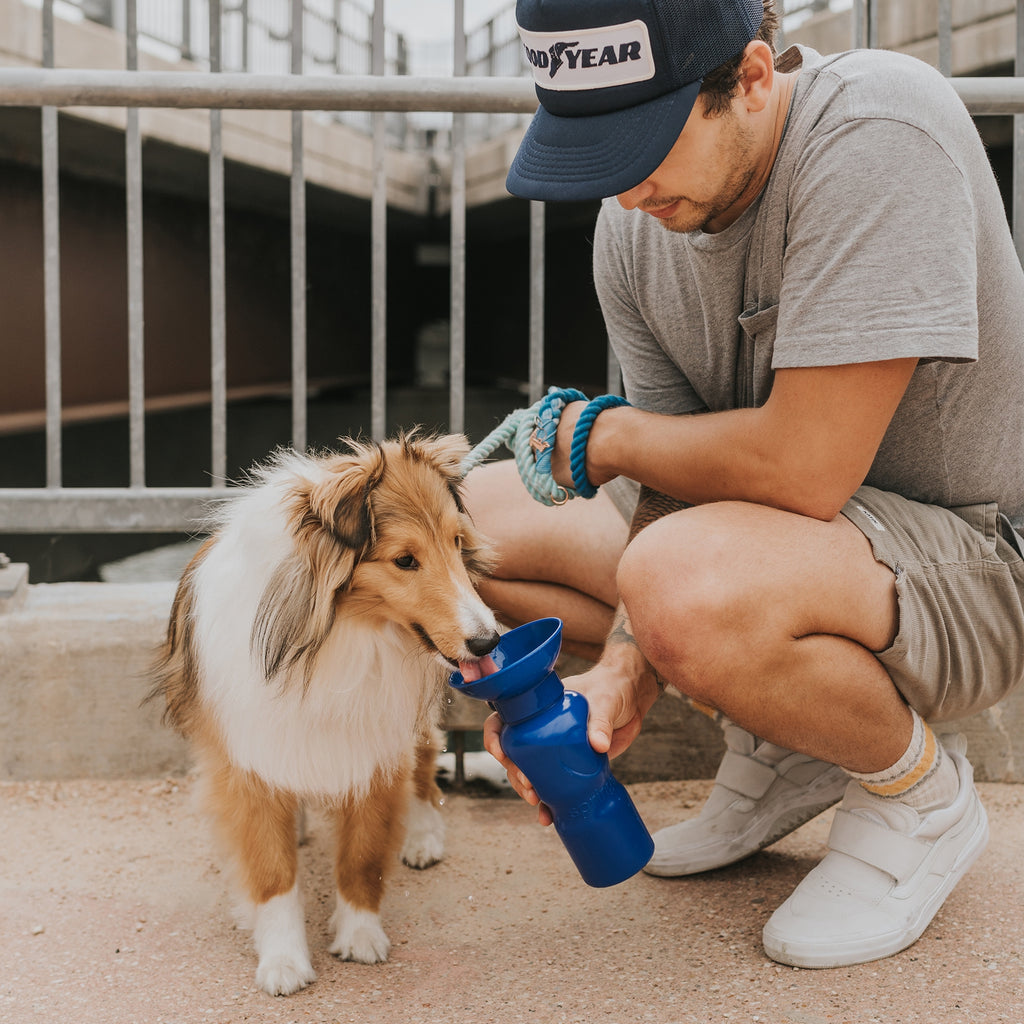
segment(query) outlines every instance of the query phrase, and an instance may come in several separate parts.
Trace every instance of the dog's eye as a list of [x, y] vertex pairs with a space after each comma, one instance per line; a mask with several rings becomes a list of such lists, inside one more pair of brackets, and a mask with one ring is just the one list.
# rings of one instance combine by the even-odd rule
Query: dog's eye
[[417, 569], [419, 565], [416, 559], [411, 555], [407, 554], [394, 559], [394, 564], [399, 568], [403, 570], [412, 570]]

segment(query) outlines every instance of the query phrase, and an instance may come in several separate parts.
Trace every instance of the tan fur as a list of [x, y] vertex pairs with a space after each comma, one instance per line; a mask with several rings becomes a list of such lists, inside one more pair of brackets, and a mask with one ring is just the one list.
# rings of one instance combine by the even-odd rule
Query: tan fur
[[[317, 799], [336, 825], [335, 879], [339, 896], [353, 911], [378, 912], [389, 871], [403, 845], [405, 814], [410, 798], [437, 809], [442, 802], [435, 778], [443, 658], [451, 665], [474, 655], [469, 644], [486, 645], [494, 619], [473, 593], [473, 584], [493, 566], [486, 541], [478, 535], [461, 503], [459, 463], [469, 447], [462, 437], [423, 438], [412, 434], [379, 445], [349, 441], [350, 452], [307, 460], [288, 454], [255, 474], [255, 488], [277, 488], [270, 510], [278, 509], [287, 542], [271, 566], [262, 550], [264, 582], [249, 598], [254, 610], [246, 654], [262, 676], [258, 688], [269, 687], [300, 710], [320, 698], [315, 686], [346, 677], [346, 685], [419, 685], [413, 707], [416, 717], [401, 757], [377, 764], [365, 783], [338, 792], [326, 783], [307, 793], [279, 784], [232, 760], [232, 724], [217, 696], [225, 687], [205, 677], [204, 649], [222, 646], [202, 620], [202, 588], [216, 580], [222, 563], [212, 561], [219, 532], [202, 546], [182, 575], [156, 669], [153, 696], [163, 696], [167, 721], [192, 742], [204, 783], [204, 805], [235, 864], [240, 886], [257, 909], [294, 890], [297, 873], [296, 815], [303, 801]], [[379, 630], [398, 628], [409, 648], [401, 668], [420, 680], [347, 680], [347, 664], [322, 665], [327, 651], [339, 651], [337, 636], [356, 622]], [[313, 977], [308, 962], [289, 973], [265, 967], [262, 954], [257, 978], [267, 991], [282, 995], [304, 986]], [[352, 936], [340, 926], [334, 951], [347, 956]], [[373, 951], [353, 958], [382, 959], [388, 942], [381, 932]], [[439, 856], [429, 844], [414, 863], [425, 867]], [[473, 603], [474, 635], [466, 636], [467, 603]], [[337, 744], [359, 744], [369, 737], [338, 735]], [[246, 588], [226, 585], [224, 602]], [[256, 505], [248, 514], [259, 524], [265, 518]], [[227, 512], [222, 529], [231, 529], [233, 512]]]
[[442, 795], [436, 781], [436, 758], [443, 745], [442, 735], [436, 730], [432, 730], [430, 736], [422, 741], [417, 748], [415, 764], [412, 777], [414, 795], [421, 800], [428, 801], [436, 807], [441, 805]]
[[290, 890], [295, 883], [298, 863], [297, 854], [296, 819], [299, 803], [295, 795], [268, 785], [254, 773], [241, 770], [234, 766], [223, 753], [207, 747], [200, 762], [204, 783], [204, 806], [216, 827], [219, 839], [233, 854], [239, 882], [248, 898], [255, 904], [261, 904]]
[[161, 647], [155, 672], [156, 683], [150, 699], [162, 694], [165, 699], [164, 721], [186, 736], [192, 731], [199, 701], [199, 677], [192, 634], [194, 594], [192, 580], [195, 571], [214, 543], [211, 537], [202, 544], [185, 569], [173, 600], [166, 639]]
[[407, 794], [407, 775], [403, 773], [398, 776], [382, 776], [374, 782], [366, 799], [346, 799], [339, 802], [332, 811], [337, 834], [346, 838], [336, 846], [335, 867], [335, 880], [339, 893], [356, 909], [375, 911], [379, 909], [387, 877], [396, 860], [403, 838], [402, 820]]

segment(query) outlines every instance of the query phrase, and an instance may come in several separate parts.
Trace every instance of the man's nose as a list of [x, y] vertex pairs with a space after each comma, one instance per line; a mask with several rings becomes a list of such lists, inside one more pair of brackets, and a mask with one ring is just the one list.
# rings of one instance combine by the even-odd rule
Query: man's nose
[[617, 200], [624, 209], [629, 210], [634, 209], [653, 195], [655, 190], [653, 185], [649, 180], [645, 180], [631, 189], [617, 195]]

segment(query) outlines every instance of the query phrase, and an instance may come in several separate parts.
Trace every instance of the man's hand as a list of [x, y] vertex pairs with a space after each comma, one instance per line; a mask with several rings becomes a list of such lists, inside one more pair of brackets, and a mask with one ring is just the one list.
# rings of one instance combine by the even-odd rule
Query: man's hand
[[[565, 688], [581, 693], [589, 703], [588, 738], [592, 748], [599, 753], [605, 753], [614, 758], [628, 748], [640, 731], [643, 718], [660, 693], [654, 674], [648, 670], [640, 676], [601, 662], [587, 672], [564, 680]], [[503, 765], [515, 792], [530, 805], [539, 807], [538, 819], [542, 825], [552, 824], [551, 815], [528, 779], [506, 756], [501, 748], [499, 738], [502, 724], [498, 714], [493, 714], [484, 722], [484, 748]]]

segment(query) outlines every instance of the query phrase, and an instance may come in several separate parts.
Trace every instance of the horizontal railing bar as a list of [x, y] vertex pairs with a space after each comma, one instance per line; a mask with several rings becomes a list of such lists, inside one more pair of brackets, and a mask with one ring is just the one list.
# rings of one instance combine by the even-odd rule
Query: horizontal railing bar
[[240, 488], [98, 488], [66, 488], [0, 489], [0, 521], [5, 532], [35, 534], [44, 533], [175, 532], [201, 531], [204, 522], [216, 505], [240, 493]]
[[952, 77], [950, 81], [968, 110], [973, 115], [1007, 115], [1024, 112], [1024, 77]]
[[421, 76], [317, 75], [131, 71], [82, 69], [0, 68], [0, 106], [51, 106], [138, 107], [307, 110], [452, 111], [479, 113], [532, 113], [538, 105], [532, 81], [516, 77], [463, 79]]
[[[532, 113], [538, 105], [532, 81], [521, 77], [457, 78], [415, 76], [312, 75], [94, 70], [86, 69], [0, 68], [0, 106], [72, 106], [311, 110], [419, 111], [483, 113]], [[950, 79], [970, 112], [977, 115], [1011, 114], [1024, 111], [1024, 77], [962, 77]]]

